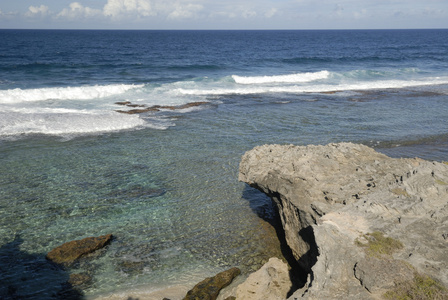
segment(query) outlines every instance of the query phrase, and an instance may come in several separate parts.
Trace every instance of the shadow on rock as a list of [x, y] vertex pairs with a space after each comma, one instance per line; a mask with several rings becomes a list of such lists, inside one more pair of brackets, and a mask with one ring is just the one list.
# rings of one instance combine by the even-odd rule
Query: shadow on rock
[[[317, 246], [312, 248], [310, 251], [303, 256], [303, 261], [297, 261], [286, 241], [285, 233], [281, 221], [276, 205], [272, 199], [262, 192], [256, 189], [246, 185], [243, 193], [242, 198], [248, 201], [251, 209], [262, 219], [274, 227], [281, 246], [282, 253], [291, 268], [290, 272], [290, 276], [293, 286], [287, 296], [294, 294], [293, 293], [298, 289], [303, 287], [307, 281], [308, 271], [303, 268], [305, 261], [314, 261], [313, 265], [317, 259]], [[301, 233], [307, 236], [307, 240], [314, 241], [310, 234], [313, 236], [311, 227], [311, 232], [305, 230]], [[312, 257], [316, 255], [316, 259]]]
[[250, 207], [260, 218], [269, 223], [273, 226], [280, 224], [279, 217], [275, 205], [271, 199], [266, 195], [258, 190], [247, 185], [246, 185], [243, 191], [242, 198], [248, 201]]
[[69, 282], [69, 274], [46, 260], [44, 255], [34, 254], [30, 254], [20, 250], [20, 245], [24, 242], [20, 237], [16, 237], [14, 241], [4, 245], [0, 249], [0, 299], [82, 299], [81, 292], [73, 288]]

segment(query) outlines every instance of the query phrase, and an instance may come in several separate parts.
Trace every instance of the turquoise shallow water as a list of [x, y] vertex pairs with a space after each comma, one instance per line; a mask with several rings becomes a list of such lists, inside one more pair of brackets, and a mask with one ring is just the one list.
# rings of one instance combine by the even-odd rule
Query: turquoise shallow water
[[[238, 181], [238, 165], [242, 154], [255, 146], [270, 143], [305, 145], [346, 141], [366, 144], [394, 157], [418, 157], [448, 162], [448, 117], [447, 31], [378, 31], [192, 32], [0, 31], [0, 37], [8, 43], [0, 45], [0, 229], [0, 298], [57, 299], [70, 274], [84, 272], [93, 279], [80, 290], [88, 298], [144, 287], [149, 290], [181, 284], [188, 286], [227, 268], [238, 266], [246, 274], [280, 251], [277, 244], [270, 242], [272, 229], [262, 220], [272, 218], [273, 210], [269, 199]], [[116, 237], [108, 247], [65, 272], [45, 261], [45, 253], [64, 242], [109, 233]], [[115, 103], [125, 101], [144, 106], [160, 105], [178, 106], [205, 100], [207, 105], [175, 110], [166, 109], [135, 115], [121, 114], [114, 110], [131, 109]]]
[[[264, 200], [252, 204], [244, 198], [245, 186], [237, 181], [238, 149], [220, 150], [222, 143], [230, 143], [230, 137], [221, 137], [209, 129], [197, 130], [192, 135], [190, 126], [178, 126], [169, 131], [147, 130], [80, 138], [67, 141], [51, 138], [36, 138], [20, 141], [2, 143], [1, 184], [2, 188], [1, 225], [2, 246], [20, 238], [19, 250], [24, 253], [33, 253], [42, 265], [45, 253], [64, 242], [89, 236], [113, 233], [115, 239], [102, 256], [73, 270], [87, 272], [94, 276], [94, 281], [85, 291], [86, 295], [96, 295], [144, 284], [167, 285], [197, 281], [229, 266], [239, 266], [248, 272], [269, 257], [257, 228], [261, 222], [251, 207], [270, 205]], [[57, 274], [40, 277], [34, 260], [24, 262], [17, 256], [18, 263], [30, 264], [30, 274], [12, 273], [9, 284], [15, 286], [22, 275], [41, 285]], [[61, 280], [57, 280], [44, 292], [50, 294], [57, 290]], [[19, 284], [20, 293], [24, 292]]]

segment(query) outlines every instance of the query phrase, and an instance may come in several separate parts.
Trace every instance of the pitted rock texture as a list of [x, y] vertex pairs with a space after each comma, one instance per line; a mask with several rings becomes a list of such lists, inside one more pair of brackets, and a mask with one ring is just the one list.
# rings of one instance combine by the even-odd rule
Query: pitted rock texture
[[[267, 145], [256, 147], [243, 155], [240, 166], [239, 180], [245, 182], [269, 195], [277, 205], [288, 245], [304, 271], [309, 272], [307, 285], [293, 294], [289, 299], [375, 299], [401, 279], [393, 273], [404, 271], [403, 279], [410, 276], [409, 270], [417, 271], [428, 275], [448, 286], [448, 174], [448, 164], [417, 159], [396, 159], [388, 157], [366, 146], [349, 143], [341, 143], [322, 146]], [[381, 257], [383, 268], [379, 268], [356, 242], [363, 234], [378, 231], [401, 242], [404, 247], [389, 257]]]

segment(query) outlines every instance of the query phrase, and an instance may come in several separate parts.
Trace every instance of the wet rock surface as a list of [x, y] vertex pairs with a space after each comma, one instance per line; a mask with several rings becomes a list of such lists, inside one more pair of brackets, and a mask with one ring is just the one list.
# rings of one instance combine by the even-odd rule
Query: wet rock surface
[[217, 274], [213, 277], [210, 277], [205, 279], [193, 287], [186, 295], [183, 300], [213, 300], [217, 299], [219, 293], [222, 289], [230, 284], [236, 276], [240, 275], [241, 271], [235, 267]]
[[[247, 152], [241, 159], [239, 179], [264, 192], [276, 203], [287, 242], [302, 271], [309, 275], [306, 285], [292, 294], [289, 299], [378, 299], [390, 288], [412, 277], [415, 272], [428, 275], [444, 285], [448, 285], [448, 258], [446, 254], [448, 243], [448, 164], [417, 159], [392, 159], [366, 146], [349, 143], [340, 143], [319, 146], [264, 145]], [[384, 244], [377, 243], [368, 248], [362, 244], [363, 238], [376, 231], [388, 241], [398, 241], [403, 245], [392, 252], [383, 252]]]
[[77, 260], [83, 256], [93, 252], [106, 246], [112, 239], [112, 234], [95, 237], [90, 237], [79, 240], [72, 241], [65, 243], [58, 247], [52, 250], [47, 254], [46, 258], [54, 263], [64, 266], [70, 266]]

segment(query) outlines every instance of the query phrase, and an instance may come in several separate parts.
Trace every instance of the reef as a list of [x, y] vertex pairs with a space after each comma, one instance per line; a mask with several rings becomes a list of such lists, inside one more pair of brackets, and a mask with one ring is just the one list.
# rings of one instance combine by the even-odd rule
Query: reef
[[148, 112], [157, 112], [163, 110], [169, 110], [173, 111], [196, 107], [210, 104], [210, 102], [201, 101], [197, 102], [192, 102], [181, 105], [154, 105], [149, 107], [144, 104], [134, 104], [128, 101], [121, 102], [115, 102], [116, 105], [119, 105], [133, 108], [135, 109], [123, 110], [115, 110], [116, 112], [128, 114], [138, 114]]

